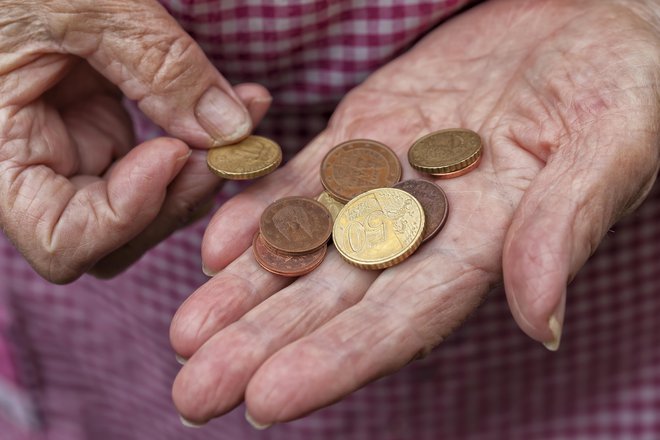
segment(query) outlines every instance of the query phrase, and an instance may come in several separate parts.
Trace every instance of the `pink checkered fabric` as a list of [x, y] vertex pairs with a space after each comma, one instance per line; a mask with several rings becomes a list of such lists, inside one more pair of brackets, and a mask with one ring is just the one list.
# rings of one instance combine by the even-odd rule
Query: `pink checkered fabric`
[[[430, 356], [360, 390], [339, 403], [300, 420], [258, 432], [246, 425], [242, 407], [196, 431], [182, 427], [170, 399], [170, 386], [179, 367], [167, 340], [170, 318], [186, 296], [207, 279], [202, 275], [199, 251], [205, 221], [176, 234], [115, 280], [101, 281], [85, 276], [69, 286], [53, 286], [38, 278], [5, 238], [0, 237], [0, 440], [93, 440], [266, 439], [272, 440], [525, 439], [660, 439], [660, 190], [658, 184], [646, 203], [632, 216], [618, 224], [570, 288], [562, 350], [554, 354], [533, 343], [518, 330], [508, 310], [503, 292], [497, 289], [471, 319]], [[256, 81], [270, 87], [277, 106], [261, 128], [293, 151], [322, 128], [338, 99], [370, 72], [398, 54], [447, 15], [464, 5], [466, 1], [368, 1], [171, 0], [163, 2], [171, 13], [192, 34], [232, 82]], [[155, 130], [135, 113], [139, 136], [153, 135]]]

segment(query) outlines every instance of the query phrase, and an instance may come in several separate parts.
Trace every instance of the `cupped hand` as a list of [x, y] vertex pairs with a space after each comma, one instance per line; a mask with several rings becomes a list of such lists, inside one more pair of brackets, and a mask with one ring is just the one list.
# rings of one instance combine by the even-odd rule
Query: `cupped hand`
[[[89, 270], [98, 276], [111, 276], [134, 262], [149, 248], [192, 219], [212, 197], [220, 183], [206, 168], [204, 148], [236, 141], [248, 135], [254, 123], [262, 117], [271, 102], [268, 92], [258, 85], [244, 84], [233, 90], [193, 41], [155, 0], [129, 1], [61, 1], [45, 2], [0, 2], [2, 17], [0, 24], [0, 226], [30, 263], [44, 278], [57, 283], [69, 282]], [[132, 124], [120, 102], [123, 95], [137, 102], [143, 112], [175, 138], [159, 138], [134, 147]]]
[[[186, 419], [201, 423], [230, 410], [244, 399], [250, 416], [258, 425], [291, 420], [337, 400], [370, 381], [395, 371], [435, 347], [475, 309], [494, 285], [504, 282], [513, 315], [525, 333], [555, 350], [560, 340], [567, 283], [597, 246], [611, 224], [640, 203], [652, 185], [659, 165], [658, 84], [660, 35], [652, 20], [656, 11], [642, 2], [501, 1], [486, 2], [441, 26], [407, 53], [377, 72], [343, 99], [326, 130], [283, 168], [225, 204], [211, 222], [203, 242], [203, 259], [207, 268], [219, 272], [187, 300], [178, 311], [171, 328], [172, 345], [180, 356], [190, 358], [174, 382], [173, 395], [177, 408]], [[318, 166], [329, 148], [351, 138], [373, 138], [392, 146], [404, 164], [404, 179], [423, 177], [408, 166], [406, 152], [414, 140], [430, 132], [451, 127], [471, 128], [481, 134], [485, 150], [479, 168], [452, 180], [435, 180], [448, 193], [449, 219], [440, 234], [403, 263], [378, 273], [350, 266], [332, 249], [319, 269], [294, 281], [264, 272], [253, 259], [249, 246], [264, 207], [286, 194], [315, 196], [322, 191]]]

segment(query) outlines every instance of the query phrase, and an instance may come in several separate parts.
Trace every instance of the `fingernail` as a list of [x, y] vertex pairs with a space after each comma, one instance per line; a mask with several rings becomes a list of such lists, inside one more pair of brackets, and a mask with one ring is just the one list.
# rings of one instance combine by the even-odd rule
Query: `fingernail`
[[246, 110], [228, 95], [218, 88], [213, 86], [206, 91], [199, 100], [196, 107], [195, 113], [199, 123], [210, 134], [214, 141], [218, 146], [237, 141], [247, 135], [251, 128], [251, 121]]
[[272, 103], [273, 99], [272, 96], [267, 96], [269, 97], [261, 97], [253, 99], [250, 103], [251, 104], [261, 104], [268, 103], [268, 104]]
[[187, 359], [177, 354], [176, 353], [175, 359], [176, 357], [176, 360], [179, 364], [184, 365], [187, 363]]
[[215, 276], [218, 272], [214, 271], [213, 271], [208, 268], [202, 263], [202, 271], [206, 276], [211, 277]]
[[179, 415], [181, 423], [185, 426], [189, 428], [200, 428], [207, 424], [205, 423], [196, 423], [189, 420], [185, 418], [181, 415]]
[[549, 351], [557, 351], [560, 344], [565, 313], [567, 292], [565, 288], [561, 294], [559, 302], [548, 321], [548, 327], [553, 337], [552, 341], [543, 342], [543, 344]]
[[185, 154], [176, 159], [178, 161], [185, 162], [189, 159], [192, 154], [192, 150], [187, 150], [189, 151]]
[[557, 317], [553, 314], [550, 318], [548, 324], [549, 328], [553, 335], [553, 339], [548, 342], [544, 342], [543, 344], [548, 350], [553, 351], [557, 351], [560, 345], [562, 329], [562, 325]]
[[271, 424], [261, 424], [255, 421], [247, 411], [245, 413], [245, 417], [248, 423], [254, 428], [258, 430], [264, 430], [273, 425]]
[[264, 97], [256, 98], [249, 102], [247, 105], [250, 111], [255, 111], [257, 110], [262, 111], [266, 111], [271, 104], [273, 100], [271, 96], [267, 96], [269, 97]]

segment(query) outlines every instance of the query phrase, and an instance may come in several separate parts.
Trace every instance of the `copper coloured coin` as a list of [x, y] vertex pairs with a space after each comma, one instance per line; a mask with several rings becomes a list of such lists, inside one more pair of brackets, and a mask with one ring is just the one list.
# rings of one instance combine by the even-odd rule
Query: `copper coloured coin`
[[357, 139], [348, 141], [338, 145], [328, 152], [321, 165], [321, 183], [331, 196], [342, 203], [346, 203], [356, 196], [369, 190], [380, 188], [391, 187], [401, 179], [402, 168], [397, 156], [392, 150], [380, 142], [364, 139]]
[[268, 271], [278, 275], [290, 277], [296, 277], [304, 275], [310, 272], [320, 265], [326, 255], [327, 249], [327, 245], [323, 245], [318, 249], [309, 254], [299, 255], [292, 255], [280, 254], [272, 250], [265, 243], [260, 233], [254, 235], [253, 244], [253, 253], [258, 264]]
[[306, 197], [286, 197], [276, 201], [267, 207], [262, 214], [260, 221], [260, 232], [267, 245], [277, 252], [289, 254], [302, 254], [314, 251], [327, 243], [332, 232], [333, 221], [330, 213], [327, 208], [317, 201]]
[[448, 200], [443, 190], [436, 185], [430, 182], [422, 180], [408, 180], [398, 183], [393, 187], [406, 191], [418, 200], [422, 206], [426, 219], [426, 224], [422, 242], [423, 243], [434, 237], [443, 227], [447, 217], [448, 211]]

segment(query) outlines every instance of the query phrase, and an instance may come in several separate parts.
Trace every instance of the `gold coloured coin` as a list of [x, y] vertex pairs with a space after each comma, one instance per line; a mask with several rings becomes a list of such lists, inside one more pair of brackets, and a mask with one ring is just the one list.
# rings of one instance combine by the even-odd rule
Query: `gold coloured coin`
[[408, 159], [411, 166], [420, 171], [438, 176], [453, 177], [463, 174], [458, 172], [467, 169], [472, 169], [471, 165], [478, 163], [482, 153], [482, 144], [480, 136], [473, 131], [466, 129], [446, 129], [431, 133], [414, 142], [408, 152]]
[[393, 188], [380, 188], [365, 192], [348, 202], [338, 215], [333, 228], [333, 241], [338, 251], [347, 262], [363, 269], [383, 269], [394, 265], [404, 260], [416, 250], [421, 243], [425, 226], [425, 219], [422, 206], [412, 195], [402, 190]]
[[338, 201], [331, 196], [327, 191], [324, 191], [315, 199], [327, 208], [330, 213], [332, 217], [333, 222], [336, 220], [337, 216], [341, 210], [345, 205], [345, 204]]
[[209, 168], [220, 177], [231, 180], [243, 180], [252, 179], [266, 175], [275, 170], [282, 161], [282, 152], [280, 146], [272, 140], [259, 136], [250, 136], [238, 143], [210, 149], [207, 154], [207, 163]]

